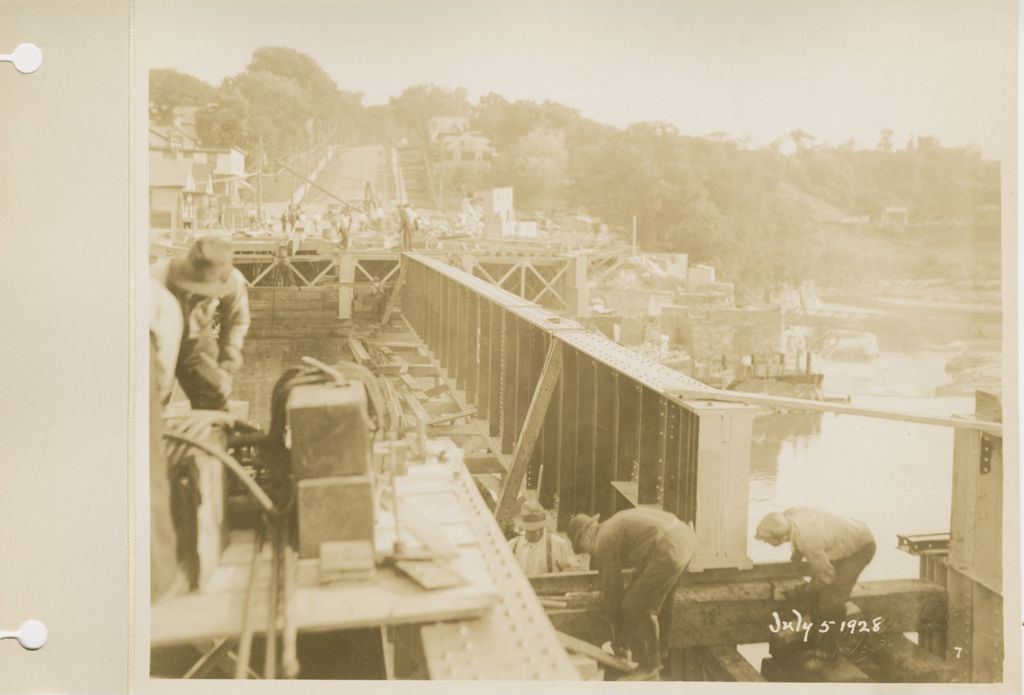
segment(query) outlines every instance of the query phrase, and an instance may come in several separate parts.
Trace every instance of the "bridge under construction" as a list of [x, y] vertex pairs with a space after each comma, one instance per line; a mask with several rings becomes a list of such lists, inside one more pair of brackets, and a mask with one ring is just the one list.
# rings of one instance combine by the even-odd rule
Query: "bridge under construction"
[[[935, 418], [715, 389], [624, 347], [586, 326], [591, 291], [631, 250], [589, 248], [576, 241], [483, 236], [420, 244], [415, 253], [357, 244], [347, 249], [315, 240], [296, 252], [277, 241], [233, 238], [236, 265], [247, 278], [253, 320], [230, 417], [269, 430], [283, 372], [298, 364], [320, 376], [292, 387], [287, 400], [291, 458], [301, 477], [289, 512], [268, 533], [239, 500], [238, 484], [215, 453], [194, 450], [202, 488], [198, 544], [201, 562], [199, 590], [154, 606], [151, 618], [154, 672], [173, 654], [193, 654], [188, 677], [361, 677], [407, 679], [567, 680], [618, 676], [622, 662], [597, 646], [611, 639], [596, 571], [523, 576], [503, 534], [524, 494], [553, 511], [553, 527], [563, 531], [574, 513], [609, 515], [633, 507], [658, 507], [693, 525], [699, 548], [675, 594], [673, 627], [663, 679], [724, 681], [993, 682], [1002, 678], [1002, 417], [998, 396], [978, 392], [976, 411], [959, 418]], [[843, 657], [822, 674], [805, 671], [796, 646], [772, 631], [772, 615], [810, 608], [780, 596], [810, 575], [806, 563], [753, 564], [748, 555], [748, 510], [753, 420], [765, 408], [820, 410], [953, 428], [953, 493], [949, 527], [929, 536], [901, 536], [900, 548], [921, 558], [919, 576], [858, 583], [851, 597], [851, 617], [881, 618], [874, 629], [847, 639]], [[245, 471], [252, 441], [231, 440], [225, 424], [207, 432]], [[333, 639], [361, 659], [364, 670], [333, 669], [319, 646]], [[356, 435], [349, 418], [362, 407], [375, 415], [372, 435]], [[770, 653], [757, 666], [742, 657], [737, 646], [767, 642]], [[333, 547], [331, 560], [304, 538], [362, 540]], [[387, 562], [373, 561], [374, 550], [402, 547]], [[364, 385], [366, 396], [353, 396], [353, 383]], [[264, 668], [252, 666], [254, 653], [263, 655]], [[352, 447], [369, 452], [357, 462]]]

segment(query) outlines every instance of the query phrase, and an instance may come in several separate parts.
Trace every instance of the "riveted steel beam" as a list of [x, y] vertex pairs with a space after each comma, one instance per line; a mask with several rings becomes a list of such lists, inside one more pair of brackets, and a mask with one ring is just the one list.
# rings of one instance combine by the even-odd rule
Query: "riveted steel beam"
[[[746, 524], [751, 426], [756, 407], [714, 400], [719, 391], [586, 329], [581, 323], [539, 306], [470, 273], [423, 254], [405, 254], [410, 270], [402, 292], [422, 297], [412, 324], [459, 388], [464, 387], [478, 414], [489, 422], [491, 436], [500, 438], [502, 453], [511, 454], [528, 420], [527, 415], [542, 370], [543, 356], [554, 344], [561, 353], [562, 370], [539, 428], [524, 476], [546, 506], [557, 502], [559, 527], [563, 529], [574, 512], [609, 514], [630, 504], [657, 505], [694, 524], [703, 547], [699, 556], [701, 568], [746, 566]], [[625, 496], [614, 492], [613, 484], [636, 493]]]

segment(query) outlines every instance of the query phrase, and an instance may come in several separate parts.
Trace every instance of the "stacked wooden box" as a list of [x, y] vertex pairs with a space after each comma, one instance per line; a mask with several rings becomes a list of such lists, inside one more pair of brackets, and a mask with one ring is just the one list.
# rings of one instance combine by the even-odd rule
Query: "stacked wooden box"
[[[288, 398], [288, 420], [291, 433], [291, 458], [298, 489], [298, 525], [299, 553], [301, 558], [321, 558], [323, 579], [343, 578], [345, 574], [372, 571], [375, 512], [373, 482], [370, 465], [372, 446], [365, 389], [361, 382], [351, 381], [343, 385], [329, 384], [300, 386], [293, 389]], [[341, 558], [341, 565], [333, 567], [331, 558]]]

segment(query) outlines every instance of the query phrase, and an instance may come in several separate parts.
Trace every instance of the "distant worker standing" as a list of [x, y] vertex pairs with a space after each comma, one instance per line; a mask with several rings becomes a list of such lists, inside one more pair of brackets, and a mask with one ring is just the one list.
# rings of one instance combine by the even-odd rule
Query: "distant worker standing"
[[[194, 243], [187, 255], [157, 262], [151, 266], [151, 276], [165, 286], [179, 302], [184, 318], [184, 330], [176, 368], [177, 379], [195, 409], [226, 409], [234, 376], [243, 365], [242, 350], [250, 323], [248, 296], [245, 278], [233, 265], [233, 253], [229, 242], [213, 237], [202, 237]], [[214, 327], [219, 320], [219, 329]]]
[[[774, 546], [790, 541], [792, 548], [792, 558], [795, 562], [806, 557], [811, 569], [811, 582], [789, 592], [788, 596], [811, 595], [816, 597], [813, 618], [817, 626], [831, 619], [837, 621], [817, 644], [811, 659], [806, 665], [810, 670], [817, 670], [838, 656], [835, 646], [836, 625], [846, 619], [846, 604], [861, 573], [874, 556], [876, 548], [874, 537], [867, 525], [862, 522], [812, 508], [790, 508], [781, 513], [775, 512], [766, 515], [758, 525], [755, 538]], [[815, 630], [812, 635], [823, 636]]]
[[[599, 523], [599, 516], [575, 515], [570, 521], [568, 532], [575, 552], [588, 552], [600, 574], [602, 593], [612, 628], [612, 644], [617, 654], [635, 657], [639, 667], [624, 680], [655, 680], [662, 666], [662, 647], [670, 638], [675, 588], [694, 555], [697, 545], [694, 530], [671, 513], [656, 509], [638, 508], [619, 512], [603, 523]], [[632, 578], [624, 590], [622, 570], [635, 569]]]
[[400, 216], [400, 229], [402, 236], [404, 250], [411, 251], [413, 247], [413, 236], [415, 231], [418, 231], [419, 225], [418, 218], [408, 202], [401, 205], [399, 212]]
[[525, 574], [531, 576], [571, 570], [575, 566], [574, 557], [570, 543], [561, 536], [550, 533], [546, 529], [547, 516], [543, 506], [537, 501], [531, 499], [524, 502], [517, 518], [518, 525], [524, 530], [524, 534], [515, 536], [509, 544], [518, 563]]
[[349, 247], [350, 235], [352, 224], [352, 216], [347, 210], [342, 209], [337, 216], [336, 221], [339, 238], [339, 242], [342, 249], [346, 249]]

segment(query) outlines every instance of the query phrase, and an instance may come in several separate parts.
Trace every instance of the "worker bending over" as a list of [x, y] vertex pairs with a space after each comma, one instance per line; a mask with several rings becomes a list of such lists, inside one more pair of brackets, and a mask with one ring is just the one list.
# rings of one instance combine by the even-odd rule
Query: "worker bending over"
[[[577, 514], [570, 520], [569, 533], [575, 551], [589, 553], [600, 574], [602, 593], [612, 628], [612, 642], [615, 653], [635, 658], [639, 668], [626, 676], [626, 680], [655, 680], [662, 665], [662, 640], [667, 645], [671, 635], [671, 623], [675, 588], [696, 551], [696, 538], [692, 527], [668, 512], [655, 509], [637, 508], [619, 512], [603, 523], [599, 523], [599, 516]], [[633, 568], [632, 579], [624, 589], [622, 571]]]
[[792, 544], [792, 560], [806, 559], [810, 568], [811, 582], [787, 593], [787, 597], [809, 595], [816, 599], [812, 616], [817, 627], [830, 620], [836, 621], [825, 634], [812, 629], [812, 634], [819, 638], [806, 667], [811, 670], [819, 669], [838, 656], [835, 639], [839, 623], [846, 619], [846, 604], [860, 575], [875, 554], [876, 544], [870, 529], [862, 522], [812, 508], [790, 508], [781, 513], [775, 512], [766, 515], [758, 525], [755, 538], [776, 547], [788, 541]]
[[159, 261], [151, 266], [151, 275], [168, 289], [180, 305], [184, 319], [184, 329], [176, 369], [177, 379], [194, 409], [226, 410], [234, 376], [242, 365], [242, 349], [250, 323], [248, 298], [245, 278], [233, 265], [233, 253], [229, 242], [213, 237], [202, 237], [195, 242], [186, 256]]
[[546, 531], [546, 512], [540, 503], [531, 499], [524, 501], [516, 520], [518, 525], [525, 532], [511, 539], [510, 545], [517, 562], [526, 576], [532, 576], [572, 570], [576, 564], [570, 543], [561, 536]]

